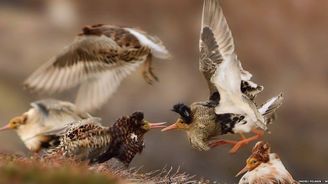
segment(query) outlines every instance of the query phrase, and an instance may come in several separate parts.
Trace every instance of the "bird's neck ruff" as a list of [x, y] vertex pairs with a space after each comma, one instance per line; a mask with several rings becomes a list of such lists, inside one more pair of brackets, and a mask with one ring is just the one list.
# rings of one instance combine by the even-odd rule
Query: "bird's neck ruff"
[[182, 103], [174, 105], [172, 111], [173, 111], [179, 114], [184, 123], [190, 124], [192, 121], [192, 113], [190, 107], [189, 107], [186, 105]]
[[100, 157], [101, 158], [106, 158], [104, 161], [114, 157], [118, 159], [126, 165], [128, 166], [136, 154], [141, 152], [142, 151], [144, 147], [143, 136], [146, 132], [136, 126], [135, 121], [139, 121], [139, 118], [135, 119], [135, 118], [136, 117], [133, 116], [129, 117], [122, 117], [115, 122], [114, 125], [109, 128], [108, 127], [108, 132], [111, 136], [113, 140], [111, 144], [112, 144], [107, 152]]
[[252, 150], [252, 155], [250, 157], [256, 158], [258, 160], [264, 163], [266, 163], [270, 161], [270, 154], [271, 150], [269, 144], [262, 141], [261, 141], [257, 143]]

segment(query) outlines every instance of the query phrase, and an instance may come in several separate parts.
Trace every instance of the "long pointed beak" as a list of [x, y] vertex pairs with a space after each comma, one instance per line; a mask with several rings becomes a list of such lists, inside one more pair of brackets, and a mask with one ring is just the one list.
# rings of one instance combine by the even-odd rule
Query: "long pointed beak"
[[5, 125], [4, 127], [0, 128], [0, 131], [3, 131], [11, 129], [11, 126], [10, 128], [9, 124]]
[[176, 123], [175, 123], [171, 125], [165, 128], [164, 128], [161, 130], [162, 132], [171, 130], [176, 129], [178, 128]]
[[244, 168], [237, 173], [235, 177], [237, 177], [242, 174], [250, 170], [248, 168], [246, 165]]
[[168, 122], [162, 122], [158, 123], [149, 123], [149, 125], [150, 129], [159, 128], [164, 128], [167, 126], [163, 125], [167, 123]]

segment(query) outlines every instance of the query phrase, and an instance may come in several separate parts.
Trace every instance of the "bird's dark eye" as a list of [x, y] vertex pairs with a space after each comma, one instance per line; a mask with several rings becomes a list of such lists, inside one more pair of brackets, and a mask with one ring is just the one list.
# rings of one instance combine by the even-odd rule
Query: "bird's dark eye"
[[258, 162], [255, 160], [253, 160], [252, 163], [255, 164]]

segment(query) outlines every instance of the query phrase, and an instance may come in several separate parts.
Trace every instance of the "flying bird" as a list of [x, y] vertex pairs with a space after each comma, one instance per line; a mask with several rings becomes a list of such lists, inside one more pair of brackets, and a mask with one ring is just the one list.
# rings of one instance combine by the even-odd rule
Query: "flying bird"
[[122, 80], [142, 65], [142, 73], [145, 80], [151, 84], [158, 79], [152, 70], [152, 58], [169, 59], [171, 55], [165, 47], [160, 39], [150, 35], [140, 29], [110, 25], [96, 24], [98, 25], [88, 26], [84, 27], [71, 44], [67, 46], [58, 54], [40, 67], [24, 82], [24, 86], [32, 91], [49, 93], [60, 92], [74, 87], [80, 84], [76, 99], [76, 104], [82, 111], [90, 111], [98, 108], [102, 106], [118, 88]]
[[[102, 163], [112, 158], [116, 158], [126, 166], [128, 166], [137, 153], [141, 153], [144, 148], [144, 136], [150, 129], [159, 128], [164, 128], [163, 123], [151, 123], [145, 120], [142, 112], [136, 112], [129, 116], [124, 116], [120, 118], [110, 127], [106, 127], [102, 126], [99, 118], [91, 118], [79, 121], [80, 122], [69, 125], [61, 131], [55, 133], [56, 136], [59, 136], [59, 145], [50, 150], [48, 156], [58, 155], [62, 155], [65, 157], [71, 157], [80, 160], [87, 160], [91, 164], [98, 163]], [[54, 134], [54, 132], [49, 133]]]
[[289, 173], [276, 153], [271, 153], [269, 144], [262, 141], [257, 143], [252, 150], [252, 155], [246, 160], [246, 166], [235, 176], [238, 176], [245, 173], [240, 180], [238, 184], [258, 184], [262, 183], [269, 184], [298, 184], [298, 182], [294, 180], [290, 173]]
[[44, 148], [48, 148], [56, 144], [58, 140], [58, 136], [48, 135], [43, 134], [49, 131], [60, 129], [66, 125], [74, 121], [90, 118], [92, 116], [89, 114], [84, 112], [78, 111], [75, 105], [71, 103], [66, 101], [62, 101], [51, 99], [46, 99], [31, 103], [31, 108], [26, 112], [19, 116], [15, 117], [10, 120], [8, 124], [1, 128], [0, 127], [0, 131], [8, 130], [12, 129], [16, 131], [18, 135], [28, 149], [34, 152], [37, 152]]
[[[191, 104], [190, 107], [184, 104], [176, 104], [172, 110], [180, 114], [180, 118], [172, 125], [162, 130], [165, 131], [178, 128], [186, 130], [192, 146], [200, 150], [208, 150], [209, 148], [224, 144], [232, 144], [234, 145], [230, 152], [234, 153], [242, 146], [261, 137], [263, 133], [260, 129], [267, 130], [267, 124], [273, 120], [273, 115], [276, 110], [282, 103], [283, 98], [281, 94], [272, 98], [262, 105], [258, 107], [254, 101], [257, 94], [263, 90], [263, 86], [259, 86], [250, 80], [252, 76], [249, 72], [244, 70], [234, 50], [234, 45], [232, 35], [221, 8], [217, 0], [204, 0], [202, 22], [199, 45], [200, 49], [199, 69], [204, 76], [208, 84], [210, 95], [209, 100]], [[241, 141], [218, 140], [219, 139], [212, 140], [215, 136], [227, 133], [239, 133], [242, 137]], [[247, 139], [243, 134], [253, 131], [256, 135]]]

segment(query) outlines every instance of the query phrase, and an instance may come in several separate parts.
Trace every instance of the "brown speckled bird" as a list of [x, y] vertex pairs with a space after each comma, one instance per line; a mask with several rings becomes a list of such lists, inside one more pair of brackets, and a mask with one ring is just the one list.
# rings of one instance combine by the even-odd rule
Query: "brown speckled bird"
[[136, 112], [128, 117], [121, 117], [110, 127], [105, 127], [100, 124], [100, 119], [94, 118], [83, 120], [79, 123], [75, 123], [65, 129], [62, 132], [54, 134], [60, 137], [59, 139], [60, 143], [58, 147], [56, 147], [49, 151], [50, 156], [59, 154], [68, 157], [72, 157], [81, 160], [87, 160], [91, 163], [102, 163], [112, 158], [116, 158], [127, 166], [128, 166], [137, 153], [141, 153], [144, 147], [144, 137], [145, 133], [154, 128], [164, 128], [163, 123], [150, 123], [144, 120], [144, 115], [140, 112]]
[[[232, 35], [221, 8], [217, 0], [204, 0], [201, 31], [199, 44], [200, 50], [199, 69], [207, 81], [210, 93], [210, 97], [208, 101], [194, 103], [189, 106], [182, 104], [176, 104], [172, 110], [180, 114], [180, 118], [172, 125], [162, 130], [165, 131], [178, 128], [186, 131], [192, 146], [199, 150], [209, 150], [209, 148], [224, 144], [232, 144], [233, 146], [230, 152], [234, 153], [242, 146], [254, 140], [259, 138], [263, 135], [263, 131], [257, 128], [266, 130], [268, 123], [272, 121], [272, 117], [274, 112], [282, 103], [283, 98], [281, 94], [271, 99], [261, 106], [258, 107], [253, 100], [257, 94], [263, 90], [263, 88], [250, 81], [252, 75], [243, 69], [239, 60], [234, 50], [234, 45]], [[211, 141], [215, 136], [227, 133], [237, 133], [241, 135], [242, 139], [238, 141], [220, 140], [216, 139]], [[254, 132], [256, 135], [246, 139], [243, 133]]]
[[134, 71], [141, 65], [143, 65], [143, 69], [142, 73], [145, 80], [151, 84], [157, 78], [152, 71], [152, 57], [163, 59], [170, 59], [170, 54], [160, 40], [156, 37], [152, 36], [141, 30], [133, 28], [99, 24], [98, 25], [88, 26], [84, 27], [72, 43], [66, 47], [56, 56], [52, 58], [31, 75], [23, 84], [28, 88], [37, 92], [45, 92], [49, 93], [58, 92], [74, 87], [81, 84], [76, 98], [76, 104], [81, 110], [88, 111], [96, 109], [103, 105], [118, 88], [122, 80]]
[[293, 184], [297, 184], [298, 182], [294, 180], [290, 173], [286, 169], [280, 159], [278, 155], [270, 152], [270, 147], [268, 143], [261, 141], [256, 144], [252, 150], [252, 155], [246, 160], [246, 166], [236, 175], [238, 176], [245, 173], [241, 179], [240, 178], [239, 184]]
[[15, 117], [10, 120], [8, 124], [1, 128], [0, 127], [0, 131], [8, 130], [12, 129], [16, 131], [18, 135], [28, 149], [34, 152], [38, 152], [43, 148], [47, 148], [53, 144], [58, 140], [56, 136], [45, 135], [44, 133], [62, 128], [66, 125], [74, 121], [85, 119], [92, 117], [87, 113], [78, 111], [75, 105], [69, 102], [56, 100], [52, 99], [45, 99], [47, 100], [42, 100], [31, 103], [31, 108], [26, 112], [19, 116]]

